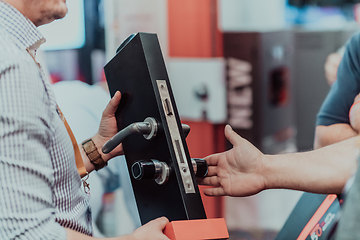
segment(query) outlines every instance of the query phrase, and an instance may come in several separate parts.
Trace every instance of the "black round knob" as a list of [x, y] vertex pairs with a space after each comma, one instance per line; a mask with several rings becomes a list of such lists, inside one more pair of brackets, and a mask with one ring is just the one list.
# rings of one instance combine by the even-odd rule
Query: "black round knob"
[[143, 160], [141, 161], [136, 162], [132, 165], [131, 169], [133, 177], [137, 180], [148, 179], [154, 179], [156, 173], [155, 169], [155, 165], [153, 161], [149, 160]]
[[197, 166], [197, 170], [195, 176], [199, 178], [205, 178], [208, 172], [208, 166], [207, 162], [203, 159], [197, 158], [193, 158], [193, 160], [195, 160]]

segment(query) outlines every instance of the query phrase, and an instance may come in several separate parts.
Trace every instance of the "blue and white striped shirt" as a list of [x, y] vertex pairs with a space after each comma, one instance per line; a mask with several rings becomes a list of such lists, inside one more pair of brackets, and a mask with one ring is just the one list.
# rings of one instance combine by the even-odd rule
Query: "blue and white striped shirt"
[[74, 152], [70, 138], [56, 110], [56, 102], [51, 87], [42, 70], [37, 65], [30, 54], [40, 46], [44, 38], [32, 22], [25, 17], [17, 10], [6, 3], [0, 1], [0, 239], [66, 239], [66, 233], [64, 227], [70, 228], [88, 235], [92, 235], [91, 216], [88, 198], [82, 187], [82, 183], [75, 164]]

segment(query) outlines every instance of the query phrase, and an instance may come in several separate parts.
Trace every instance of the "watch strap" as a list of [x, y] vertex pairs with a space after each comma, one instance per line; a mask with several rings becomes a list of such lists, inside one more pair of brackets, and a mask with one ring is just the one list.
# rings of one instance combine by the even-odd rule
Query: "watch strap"
[[106, 162], [102, 159], [101, 155], [98, 151], [98, 150], [93, 141], [91, 138], [88, 139], [82, 142], [82, 144], [81, 144], [84, 151], [92, 164], [94, 165], [96, 171], [97, 170], [98, 170], [106, 166], [107, 166], [107, 162]]

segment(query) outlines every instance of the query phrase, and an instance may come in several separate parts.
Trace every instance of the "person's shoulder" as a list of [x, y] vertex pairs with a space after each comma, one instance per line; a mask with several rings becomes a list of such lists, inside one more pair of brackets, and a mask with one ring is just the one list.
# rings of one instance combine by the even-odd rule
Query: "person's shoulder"
[[26, 52], [22, 51], [21, 51], [12, 38], [7, 32], [0, 28], [0, 73], [5, 70], [11, 67], [18, 66], [27, 58]]
[[[0, 28], [0, 37], [1, 35], [0, 42], [0, 52], [3, 54], [7, 54], [7, 55], [13, 52], [18, 51], [18, 46], [17, 48], [16, 44], [9, 34], [4, 29]], [[1, 59], [3, 55], [0, 55], [0, 57]]]
[[350, 39], [348, 43], [348, 47], [353, 48], [359, 48], [360, 40], [360, 32], [358, 32], [354, 34]]
[[[360, 32], [357, 32], [350, 38], [346, 45], [345, 51], [344, 52], [342, 64], [339, 65], [345, 65], [345, 70], [348, 71], [350, 66], [351, 71], [356, 71], [358, 76], [360, 73], [360, 53], [359, 55], [360, 47]], [[339, 69], [340, 71], [340, 66]]]

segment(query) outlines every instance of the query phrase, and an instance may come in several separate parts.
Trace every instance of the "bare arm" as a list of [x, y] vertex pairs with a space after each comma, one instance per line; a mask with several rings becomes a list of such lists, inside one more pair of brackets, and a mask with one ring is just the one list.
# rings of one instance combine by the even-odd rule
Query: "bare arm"
[[317, 193], [331, 193], [340, 194], [347, 181], [356, 169], [356, 160], [359, 153], [360, 143], [360, 137], [356, 137], [319, 149], [312, 151], [292, 154], [276, 155], [265, 155], [266, 163], [266, 189], [281, 188], [298, 190]]
[[359, 105], [360, 97], [360, 93], [355, 97], [354, 102], [355, 104], [351, 108], [349, 114], [349, 118], [350, 124], [339, 123], [328, 126], [317, 126], [315, 134], [314, 147], [315, 149], [330, 145], [358, 135], [360, 128], [360, 103]]
[[226, 126], [225, 135], [234, 146], [231, 150], [221, 153], [212, 155], [205, 158], [209, 165], [209, 171], [208, 176], [203, 180], [202, 184], [214, 186], [214, 188], [208, 188], [204, 190], [204, 194], [215, 196], [223, 195], [236, 196], [247, 196], [255, 194], [263, 190], [279, 188], [307, 191], [317, 193], [341, 193], [342, 189], [356, 167], [356, 159], [359, 151], [360, 143], [360, 137], [355, 137], [333, 145], [313, 151], [301, 153], [278, 155], [264, 155], [248, 141], [242, 138], [233, 131], [230, 126]]
[[[168, 222], [169, 222], [167, 218], [163, 217], [156, 219], [149, 222], [141, 227], [137, 229], [131, 234], [119, 237], [111, 238], [107, 238], [105, 239], [114, 240], [170, 240], [163, 234], [163, 230]], [[67, 238], [69, 240], [89, 240], [94, 239], [93, 237], [85, 235], [70, 229], [66, 228]]]
[[340, 124], [335, 124], [328, 126], [318, 126], [316, 127], [314, 144], [314, 149], [316, 149], [336, 143], [344, 140], [353, 137], [357, 136], [357, 132], [348, 124], [338, 123]]

